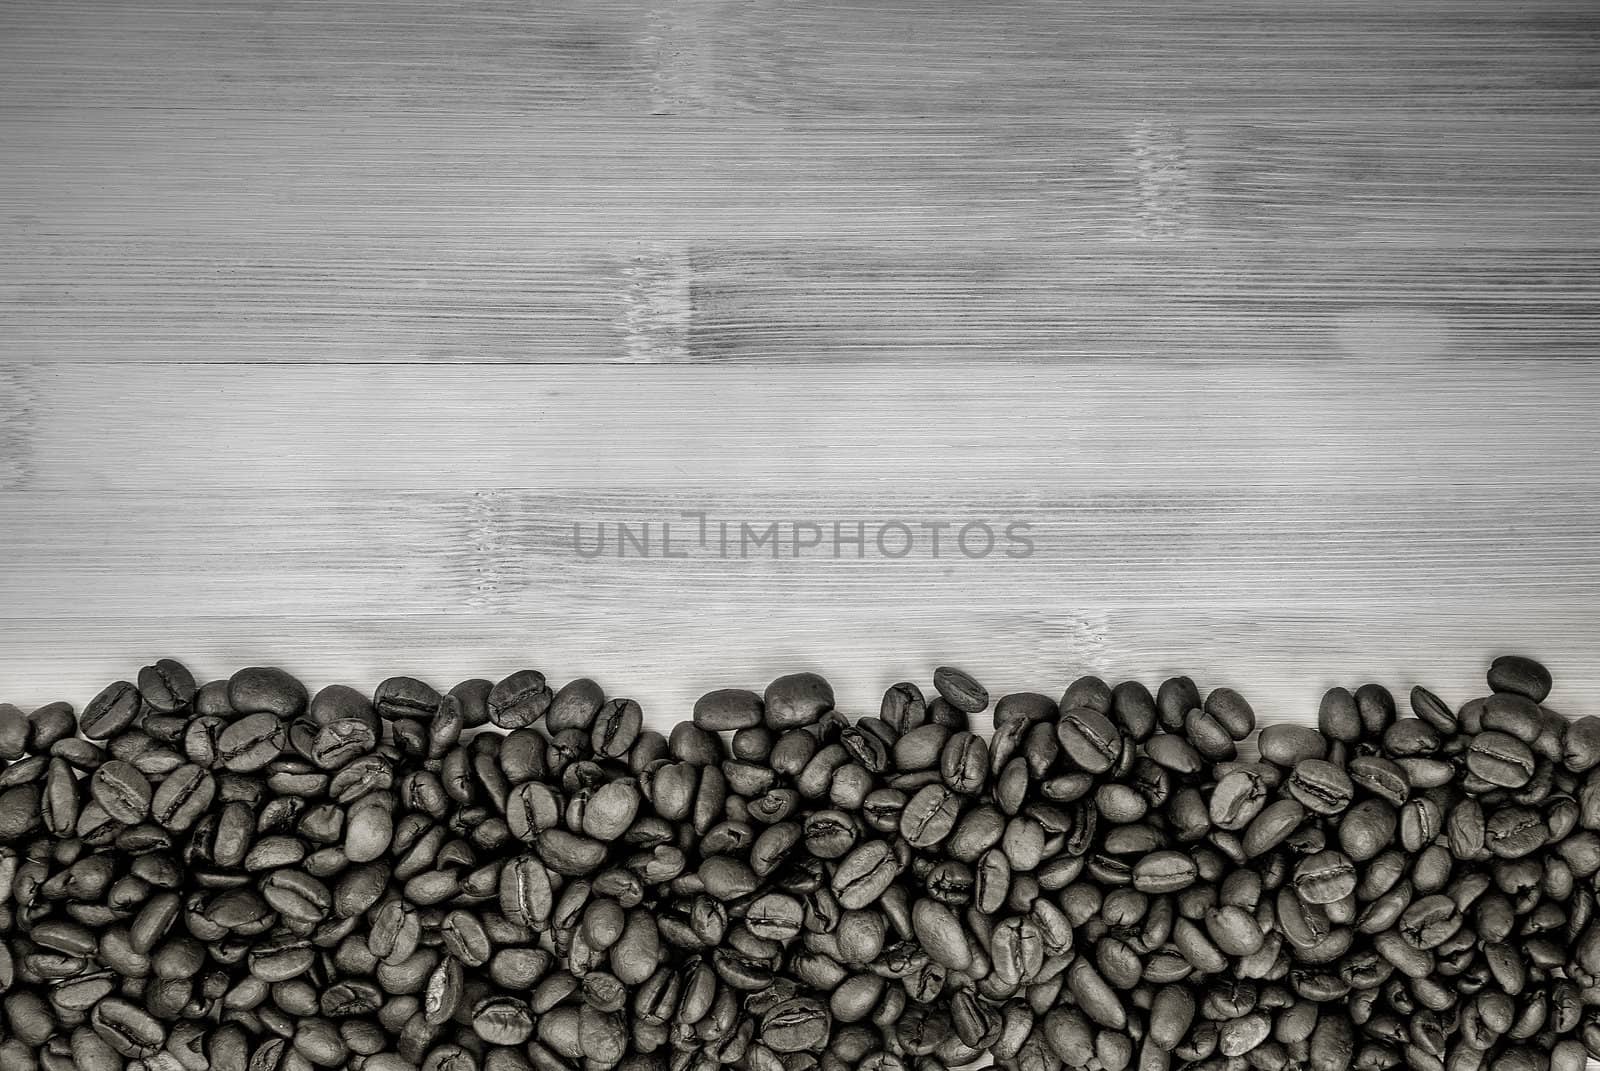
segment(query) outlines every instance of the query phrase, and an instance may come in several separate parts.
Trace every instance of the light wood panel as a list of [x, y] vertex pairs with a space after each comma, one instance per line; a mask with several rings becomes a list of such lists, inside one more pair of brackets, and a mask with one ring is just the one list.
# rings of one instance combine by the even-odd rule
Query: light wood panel
[[1139, 242], [1053, 240], [848, 242], [603, 243], [582, 252], [508, 240], [476, 244], [444, 238], [237, 239], [220, 233], [153, 239], [42, 239], [21, 243], [0, 351], [32, 360], [207, 363], [426, 362], [560, 363], [865, 361], [916, 364], [951, 360], [1048, 362], [1082, 358], [1260, 360], [1278, 359], [1590, 358], [1600, 322], [1600, 257], [1589, 249], [1404, 248], [1381, 242], [1217, 242], [1168, 238]]
[[1600, 169], [1600, 127], [1581, 118], [1460, 115], [1369, 120], [1176, 118], [1091, 108], [1070, 119], [567, 117], [488, 112], [478, 115], [43, 109], [0, 109], [0, 198], [10, 211], [7, 265], [0, 272], [0, 356], [16, 360], [622, 362], [1002, 359], [1040, 361], [1077, 357], [1590, 356], [1595, 312], [1593, 174]]
[[1510, 5], [1494, 0], [1341, 0], [1313, 5], [1267, 0], [1094, 4], [996, 0], [980, 10], [929, 0], [883, 3], [692, 0], [666, 5], [629, 0], [450, 3], [433, 0], [175, 0], [158, 5], [99, 0], [24, 0], [0, 11], [0, 96], [31, 107], [112, 104], [173, 111], [302, 110], [424, 106], [592, 114], [1069, 114], [1099, 105], [1160, 111], [1337, 109], [1362, 114], [1466, 108], [1476, 111], [1582, 114], [1596, 105], [1596, 12], [1579, 0], [1538, 0]]
[[1467, 375], [1456, 361], [1404, 363], [1267, 362], [1262, 364], [1069, 362], [1038, 366], [949, 363], [914, 374], [886, 365], [535, 367], [409, 365], [384, 368], [350, 366], [0, 365], [0, 420], [8, 444], [4, 487], [16, 490], [424, 490], [563, 489], [576, 493], [706, 486], [766, 495], [779, 505], [792, 487], [810, 494], [890, 494], [906, 486], [935, 503], [950, 483], [1038, 495], [1090, 491], [1135, 503], [1165, 494], [1247, 488], [1302, 490], [1355, 485], [1418, 490], [1456, 484], [1492, 503], [1515, 488], [1538, 488], [1556, 511], [1594, 490], [1600, 445], [1596, 372], [1587, 362], [1478, 362]]
[[530, 612], [558, 602], [589, 605], [625, 622], [631, 604], [686, 612], [725, 598], [750, 614], [772, 605], [871, 609], [914, 616], [941, 599], [988, 615], [1031, 604], [1042, 594], [1093, 607], [1305, 610], [1316, 606], [1391, 612], [1410, 605], [1493, 608], [1495, 601], [1548, 599], [1570, 610], [1600, 597], [1600, 501], [1590, 494], [1552, 509], [1548, 491], [1507, 487], [1490, 497], [1474, 486], [1195, 489], [1107, 494], [1068, 489], [1034, 494], [996, 493], [978, 480], [913, 491], [822, 485], [752, 490], [681, 483], [642, 493], [497, 491], [472, 493], [214, 492], [175, 487], [167, 491], [7, 494], [0, 529], [9, 560], [3, 613], [44, 618], [87, 608], [108, 618], [137, 618], [157, 602], [210, 616], [313, 613], [330, 601], [358, 618]]
[[254, 113], [240, 116], [92, 109], [63, 115], [11, 107], [0, 113], [0, 136], [10, 148], [3, 191], [20, 233], [41, 242], [90, 239], [107, 243], [210, 235], [216, 240], [300, 239], [311, 248], [340, 237], [494, 241], [533, 251], [608, 241], [885, 240], [1055, 238], [1124, 240], [1165, 237], [1297, 241], [1336, 239], [1434, 247], [1586, 248], [1600, 232], [1590, 205], [1590, 179], [1600, 158], [1600, 131], [1584, 118], [1491, 118], [1463, 115], [1395, 119], [1376, 129], [1364, 119], [1198, 120], [1180, 122], [1088, 109], [1062, 120], [609, 117], [586, 119], [513, 115]]

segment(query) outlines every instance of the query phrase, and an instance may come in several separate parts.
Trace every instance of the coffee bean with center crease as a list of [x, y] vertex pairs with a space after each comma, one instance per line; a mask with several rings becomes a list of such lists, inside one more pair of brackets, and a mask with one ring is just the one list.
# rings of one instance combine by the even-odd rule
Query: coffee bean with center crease
[[1132, 868], [1132, 886], [1139, 891], [1152, 894], [1163, 894], [1176, 892], [1189, 887], [1198, 879], [1198, 869], [1193, 859], [1183, 853], [1171, 850], [1159, 850], [1143, 856]]
[[[891, 686], [885, 693], [881, 701], [879, 717], [895, 733], [904, 734], [924, 723], [926, 716], [926, 702], [923, 692], [915, 683], [902, 682]], [[997, 709], [997, 723], [1000, 713]]]
[[900, 866], [888, 841], [874, 839], [860, 844], [841, 860], [834, 871], [831, 887], [841, 906], [848, 909], [861, 909], [878, 901], [889, 889], [899, 874]]
[[1504, 732], [1486, 731], [1473, 736], [1466, 754], [1466, 765], [1471, 772], [1491, 784], [1507, 788], [1520, 788], [1531, 780], [1537, 767], [1535, 756], [1526, 743], [1516, 737]]
[[197, 685], [190, 671], [180, 663], [171, 659], [162, 659], [139, 670], [137, 684], [145, 705], [150, 709], [162, 714], [174, 714], [187, 710], [192, 703], [197, 691]]
[[926, 849], [938, 844], [948, 836], [953, 828], [961, 806], [959, 794], [943, 783], [923, 786], [907, 803], [901, 816], [900, 831], [910, 845], [916, 848]]
[[227, 769], [236, 773], [248, 773], [262, 769], [282, 754], [287, 744], [286, 724], [275, 714], [270, 712], [259, 712], [247, 715], [227, 725], [217, 738], [217, 759]]
[[1121, 740], [1115, 727], [1103, 714], [1088, 708], [1075, 708], [1062, 711], [1057, 728], [1058, 741], [1068, 757], [1080, 768], [1094, 774], [1104, 773], [1111, 768], [1121, 750]]
[[1330, 762], [1317, 759], [1306, 759], [1296, 764], [1285, 785], [1288, 794], [1310, 811], [1323, 815], [1333, 815], [1342, 812], [1352, 802], [1354, 787], [1348, 774], [1340, 767]]
[[824, 1047], [831, 1033], [831, 1018], [827, 1010], [818, 1001], [808, 998], [799, 997], [778, 1003], [761, 1017], [759, 1032], [762, 1043], [776, 1053], [796, 1053]]
[[1355, 891], [1357, 872], [1350, 859], [1339, 852], [1330, 850], [1319, 852], [1300, 861], [1295, 868], [1294, 883], [1297, 895], [1306, 903], [1325, 905], [1340, 901]]
[[148, 779], [130, 763], [115, 759], [102, 764], [95, 772], [90, 781], [91, 797], [103, 807], [112, 817], [125, 824], [132, 825], [147, 817], [152, 797], [152, 790]]
[[159, 1020], [137, 1005], [121, 998], [108, 997], [95, 1006], [90, 1016], [90, 1023], [97, 1034], [122, 1056], [137, 1059], [149, 1057], [159, 1052], [166, 1039], [166, 1031]]
[[642, 709], [636, 701], [625, 699], [612, 699], [602, 706], [595, 718], [591, 736], [594, 754], [605, 758], [617, 759], [626, 755], [642, 730]]
[[136, 687], [131, 682], [119, 681], [107, 686], [85, 707], [79, 721], [80, 731], [91, 740], [100, 740], [114, 736], [132, 725], [142, 706], [142, 699]]
[[517, 729], [532, 725], [550, 710], [553, 697], [543, 674], [535, 670], [520, 670], [503, 679], [493, 686], [487, 700], [490, 719], [497, 726], [504, 729]]

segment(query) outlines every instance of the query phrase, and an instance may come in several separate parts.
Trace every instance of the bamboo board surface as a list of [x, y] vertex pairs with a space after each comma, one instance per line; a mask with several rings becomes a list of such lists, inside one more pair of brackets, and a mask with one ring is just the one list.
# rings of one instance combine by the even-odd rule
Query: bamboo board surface
[[[1574, 715], [1600, 709], [1600, 201], [1600, 11], [1576, 0], [1095, 4], [1005, 0], [973, 13], [950, 2], [443, 3], [438, 0], [27, 1], [0, 8], [0, 696], [26, 706], [92, 692], [163, 654], [186, 658], [203, 677], [270, 661], [320, 684], [414, 673], [441, 685], [534, 664], [558, 680], [589, 674], [666, 726], [702, 691], [808, 667], [829, 674], [847, 711], [873, 713], [883, 687], [950, 662], [971, 669], [992, 689], [1058, 690], [1081, 672], [1240, 687], [1266, 720], [1306, 719], [1329, 684], [1427, 682], [1456, 703], [1478, 693], [1491, 655], [1516, 650], [1545, 658], [1558, 680], [1551, 704]], [[974, 525], [1024, 525], [1031, 553], [969, 556], [951, 538]], [[697, 540], [700, 518], [759, 538], [743, 556]], [[872, 543], [885, 527], [914, 535], [902, 558]], [[865, 530], [864, 552], [827, 536]]]

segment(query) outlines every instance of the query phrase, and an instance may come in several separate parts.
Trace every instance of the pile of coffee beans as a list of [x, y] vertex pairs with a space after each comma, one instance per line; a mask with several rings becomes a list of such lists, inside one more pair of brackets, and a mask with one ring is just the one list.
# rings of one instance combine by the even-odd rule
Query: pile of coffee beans
[[935, 1071], [990, 1062], [1014, 1071], [1285, 1071], [1578, 1071], [1600, 1047], [1600, 718], [1570, 721], [1543, 705], [1552, 679], [1535, 661], [1504, 656], [1488, 670], [1489, 694], [1456, 707], [1417, 687], [1405, 715], [1378, 684], [1327, 692], [1316, 723], [1263, 728], [1240, 693], [1175, 677], [1157, 688], [1084, 676], [1059, 695], [989, 693], [965, 672], [939, 668], [930, 695], [913, 682], [891, 686], [875, 716], [847, 717], [824, 678], [808, 673], [705, 695], [668, 737], [644, 727], [640, 705], [580, 679], [555, 689], [534, 669], [439, 690], [409, 676], [385, 680], [371, 696], [336, 684], [313, 694], [284, 670], [255, 667], [201, 686], [181, 663], [165, 659], [104, 690], [85, 707], [0, 708], [0, 1070], [365, 1071]]

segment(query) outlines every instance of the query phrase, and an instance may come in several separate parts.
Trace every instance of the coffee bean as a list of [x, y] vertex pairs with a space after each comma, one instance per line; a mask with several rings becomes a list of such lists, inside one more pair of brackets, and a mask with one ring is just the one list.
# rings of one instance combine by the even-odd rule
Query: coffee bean
[[1287, 724], [1274, 724], [1263, 728], [1258, 737], [1258, 746], [1262, 759], [1286, 767], [1292, 767], [1303, 759], [1326, 759], [1329, 741], [1323, 733], [1306, 726]]
[[849, 909], [861, 909], [878, 900], [889, 889], [899, 872], [900, 867], [890, 844], [883, 840], [869, 840], [859, 845], [839, 862], [832, 879], [832, 890], [842, 907]]
[[707, 693], [696, 702], [693, 713], [694, 723], [710, 731], [729, 731], [755, 727], [762, 724], [764, 711], [761, 696], [752, 691], [734, 688], [729, 688]]
[[956, 792], [966, 794], [975, 794], [983, 788], [988, 772], [988, 747], [982, 738], [971, 732], [958, 732], [949, 738], [941, 752], [940, 769], [945, 783]]
[[1393, 805], [1382, 799], [1364, 799], [1348, 810], [1339, 825], [1339, 843], [1342, 850], [1353, 860], [1362, 862], [1372, 859], [1392, 843], [1398, 824], [1398, 815]]
[[766, 1012], [760, 1023], [760, 1036], [763, 1044], [776, 1053], [793, 1053], [822, 1048], [826, 1043], [831, 1032], [831, 1018], [828, 1011], [817, 1001], [807, 998], [794, 998], [778, 1004]]
[[1206, 697], [1204, 711], [1219, 723], [1235, 741], [1245, 740], [1256, 728], [1256, 718], [1251, 706], [1241, 694], [1231, 688], [1216, 688]]
[[1200, 693], [1193, 680], [1185, 675], [1167, 679], [1159, 688], [1157, 695], [1158, 718], [1161, 726], [1169, 732], [1181, 730], [1187, 712], [1202, 705]]
[[630, 699], [615, 699], [607, 702], [596, 715], [591, 735], [594, 753], [605, 758], [618, 759], [627, 754], [642, 730], [642, 711], [638, 703]]
[[960, 806], [960, 796], [947, 785], [925, 785], [908, 801], [901, 816], [900, 832], [914, 848], [930, 848], [944, 840], [954, 827]]
[[917, 939], [932, 960], [949, 970], [964, 971], [971, 965], [973, 952], [971, 944], [958, 916], [947, 906], [931, 899], [921, 899], [915, 904], [913, 910], [913, 929]]
[[274, 667], [251, 667], [237, 672], [229, 680], [227, 688], [227, 702], [232, 712], [239, 714], [271, 714], [285, 720], [294, 718], [306, 709], [309, 698], [304, 685], [285, 671]]
[[247, 715], [227, 725], [217, 739], [217, 760], [229, 770], [239, 774], [260, 770], [282, 754], [287, 744], [285, 725], [278, 715], [264, 711]]
[[1132, 876], [1133, 887], [1143, 892], [1154, 894], [1172, 893], [1190, 887], [1198, 879], [1198, 868], [1191, 858], [1177, 851], [1161, 850], [1144, 855], [1133, 867]]
[[551, 709], [553, 697], [543, 674], [535, 670], [520, 670], [501, 680], [492, 687], [486, 699], [489, 718], [495, 725], [505, 729], [518, 729], [531, 725], [544, 716]]
[[128, 826], [143, 820], [148, 815], [152, 794], [151, 786], [143, 774], [130, 763], [120, 760], [112, 760], [101, 765], [90, 780], [90, 796], [102, 806], [110, 816]]
[[780, 731], [814, 724], [827, 712], [833, 709], [834, 697], [832, 688], [822, 677], [811, 673], [798, 673], [777, 678], [768, 686], [763, 697], [764, 715], [768, 727]]
[[1062, 711], [1057, 729], [1060, 745], [1069, 758], [1082, 769], [1093, 774], [1103, 773], [1110, 769], [1121, 750], [1120, 737], [1114, 725], [1102, 714], [1090, 708], [1075, 708]]
[[1295, 867], [1294, 878], [1296, 893], [1305, 903], [1326, 905], [1337, 902], [1354, 892], [1358, 873], [1349, 858], [1336, 851], [1321, 851], [1304, 859]]
[[1307, 759], [1296, 764], [1285, 785], [1288, 794], [1310, 811], [1324, 815], [1338, 814], [1350, 805], [1355, 788], [1348, 774], [1339, 766], [1323, 760]]
[[166, 1039], [166, 1032], [159, 1021], [142, 1008], [128, 1001], [113, 997], [108, 997], [95, 1006], [90, 1016], [90, 1022], [96, 1034], [122, 1056], [130, 1058], [145, 1058], [157, 1054]]
[[[909, 682], [900, 682], [887, 689], [880, 704], [880, 718], [895, 734], [904, 734], [923, 724], [926, 718], [926, 702], [922, 691], [916, 684]], [[997, 723], [1000, 717], [997, 709]]]
[[1307, 816], [1307, 808], [1294, 800], [1278, 800], [1263, 809], [1246, 829], [1242, 842], [1246, 854], [1253, 857], [1261, 855], [1282, 843], [1298, 828]]
[[1467, 767], [1473, 773], [1491, 784], [1509, 788], [1520, 788], [1531, 780], [1536, 768], [1536, 761], [1532, 752], [1524, 742], [1506, 732], [1486, 731], [1473, 737], [1466, 754]]
[[1493, 691], [1523, 696], [1536, 703], [1542, 703], [1550, 692], [1552, 681], [1549, 671], [1541, 664], [1531, 659], [1510, 655], [1497, 657], [1488, 670], [1488, 683]]
[[89, 739], [105, 739], [123, 731], [131, 725], [142, 707], [142, 699], [136, 687], [130, 682], [120, 681], [107, 686], [86, 706], [79, 720], [80, 731]]
[[987, 708], [989, 701], [988, 692], [972, 677], [961, 670], [946, 666], [937, 668], [934, 675], [935, 689], [944, 700], [960, 711], [967, 713], [977, 713]]

